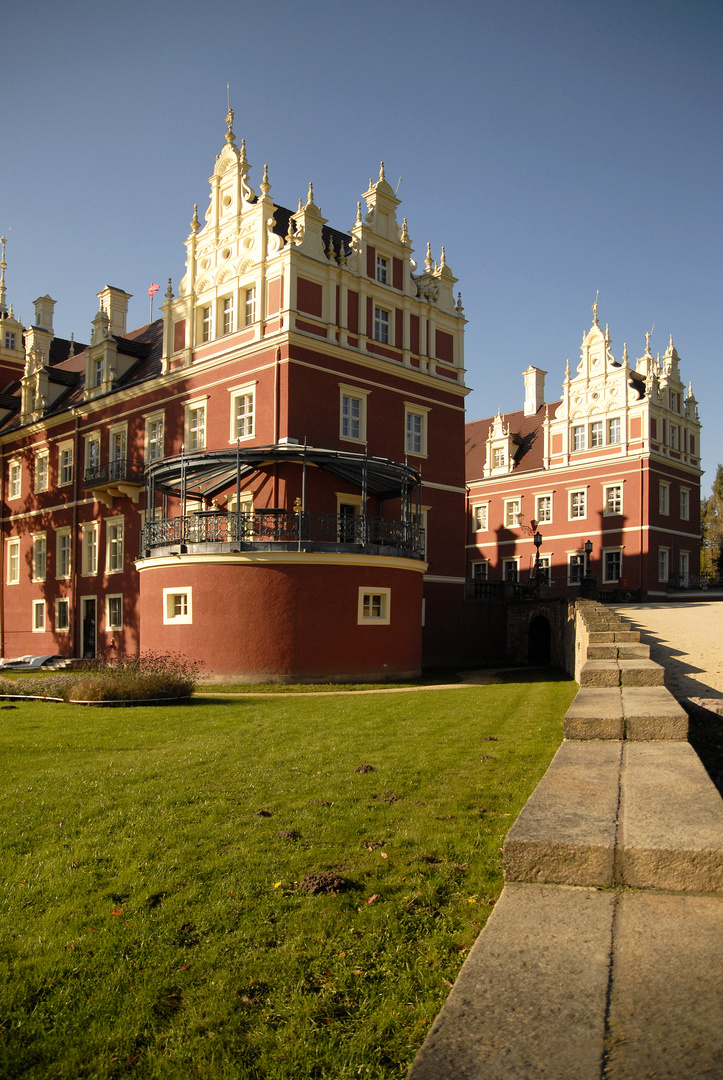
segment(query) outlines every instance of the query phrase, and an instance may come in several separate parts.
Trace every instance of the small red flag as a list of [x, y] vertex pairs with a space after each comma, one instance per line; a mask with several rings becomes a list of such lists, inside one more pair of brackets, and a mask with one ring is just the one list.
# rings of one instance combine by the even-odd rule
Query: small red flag
[[156, 283], [152, 283], [148, 290], [148, 294], [151, 298], [160, 290], [160, 286]]

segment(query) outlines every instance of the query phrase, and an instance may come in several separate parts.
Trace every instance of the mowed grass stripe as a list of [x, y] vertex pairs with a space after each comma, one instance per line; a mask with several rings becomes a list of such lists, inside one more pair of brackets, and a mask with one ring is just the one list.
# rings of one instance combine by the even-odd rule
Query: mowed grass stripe
[[[523, 677], [498, 685], [346, 697], [209, 699], [182, 706], [106, 710], [27, 702], [0, 712], [3, 770], [0, 824], [3, 845], [0, 947], [2, 1013], [0, 1073], [5, 1077], [60, 1078], [172, 1077], [327, 1078], [403, 1076], [502, 887], [500, 842], [560, 743], [563, 718], [576, 684], [550, 673], [542, 682]], [[305, 874], [332, 870], [350, 886], [338, 895], [308, 895], [296, 887]]]

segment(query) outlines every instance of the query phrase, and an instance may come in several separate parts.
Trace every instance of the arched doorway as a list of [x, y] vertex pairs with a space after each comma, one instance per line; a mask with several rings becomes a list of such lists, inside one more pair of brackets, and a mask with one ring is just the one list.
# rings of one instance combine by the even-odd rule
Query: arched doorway
[[537, 666], [550, 664], [551, 654], [551, 624], [545, 616], [537, 615], [530, 622], [528, 633], [528, 664]]

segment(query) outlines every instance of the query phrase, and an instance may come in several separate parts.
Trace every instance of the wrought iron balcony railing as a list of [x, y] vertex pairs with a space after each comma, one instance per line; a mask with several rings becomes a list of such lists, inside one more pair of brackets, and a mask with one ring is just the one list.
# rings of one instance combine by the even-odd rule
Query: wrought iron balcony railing
[[230, 513], [210, 511], [149, 521], [142, 529], [141, 550], [147, 552], [177, 544], [220, 543], [238, 545], [240, 549], [252, 549], [260, 544], [301, 545], [307, 550], [331, 545], [395, 549], [394, 553], [403, 557], [424, 559], [424, 529], [411, 522], [360, 515], [353, 516], [304, 512], [299, 514], [282, 510]]
[[93, 466], [87, 469], [84, 474], [84, 485], [89, 486], [120, 482], [124, 482], [142, 485], [144, 484], [144, 476], [142, 463], [133, 462], [126, 458], [119, 458], [105, 464]]

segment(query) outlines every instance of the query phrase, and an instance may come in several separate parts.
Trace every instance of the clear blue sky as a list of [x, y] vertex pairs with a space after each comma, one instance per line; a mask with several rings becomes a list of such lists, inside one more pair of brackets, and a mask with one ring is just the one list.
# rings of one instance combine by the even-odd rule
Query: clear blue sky
[[671, 332], [701, 409], [706, 491], [723, 456], [720, 331], [722, 206], [723, 6], [719, 0], [548, 0], [446, 0], [365, 0], [233, 0], [98, 4], [77, 0], [8, 5], [3, 15], [3, 128], [0, 173], [0, 231], [8, 237], [7, 295], [24, 321], [31, 320], [33, 298], [48, 293], [56, 300], [56, 333], [87, 341], [99, 291], [106, 282], [132, 293], [130, 325], [147, 321], [149, 283], [179, 282], [193, 202], [206, 209], [209, 177], [225, 133], [226, 83], [230, 82], [237, 137], [244, 137], [256, 187], [268, 161], [273, 199], [293, 208], [313, 180], [316, 201], [333, 227], [350, 229], [361, 193], [384, 159], [388, 179], [397, 186], [419, 263], [430, 240], [437, 259], [442, 245], [461, 289], [467, 318], [468, 418], [522, 407], [522, 370], [532, 363], [548, 371], [547, 399], [558, 398], [567, 357], [575, 363], [598, 289], [600, 323], [609, 323], [614, 354], [642, 355], [645, 332], [654, 325], [651, 347], [663, 353]]

